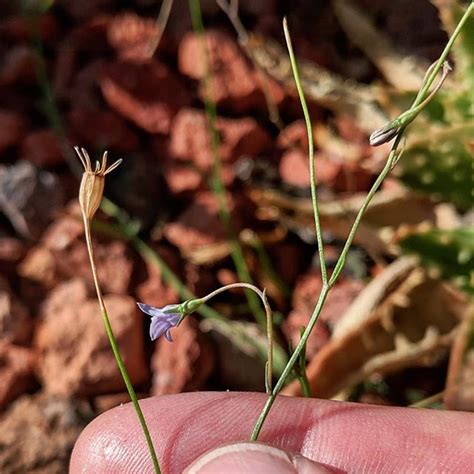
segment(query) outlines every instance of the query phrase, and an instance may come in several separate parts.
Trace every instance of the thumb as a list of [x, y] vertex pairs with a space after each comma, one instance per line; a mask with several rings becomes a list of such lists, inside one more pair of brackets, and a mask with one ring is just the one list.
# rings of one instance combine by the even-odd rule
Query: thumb
[[300, 455], [293, 455], [272, 446], [255, 442], [240, 442], [221, 446], [204, 454], [191, 464], [183, 473], [188, 474], [219, 474], [223, 472], [230, 474], [258, 473], [263, 474], [269, 473], [278, 474], [324, 474], [342, 472], [339, 470], [313, 461]]

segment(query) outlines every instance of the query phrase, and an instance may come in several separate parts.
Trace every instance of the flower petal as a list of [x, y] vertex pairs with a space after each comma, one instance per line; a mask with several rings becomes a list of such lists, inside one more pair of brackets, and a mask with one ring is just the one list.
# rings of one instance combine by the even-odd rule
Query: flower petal
[[153, 317], [161, 317], [165, 316], [163, 312], [163, 309], [154, 307], [155, 306], [148, 305], [143, 303], [137, 302], [137, 304], [140, 310], [146, 314]]
[[166, 339], [170, 342], [173, 342], [173, 340], [171, 335], [170, 328], [169, 328], [165, 331], [164, 335]]
[[173, 313], [168, 315], [167, 320], [170, 326], [171, 326], [175, 327], [178, 323], [181, 318], [181, 315], [177, 313]]
[[157, 339], [163, 335], [169, 328], [170, 327], [168, 323], [158, 317], [153, 317], [150, 326], [150, 337], [152, 341]]

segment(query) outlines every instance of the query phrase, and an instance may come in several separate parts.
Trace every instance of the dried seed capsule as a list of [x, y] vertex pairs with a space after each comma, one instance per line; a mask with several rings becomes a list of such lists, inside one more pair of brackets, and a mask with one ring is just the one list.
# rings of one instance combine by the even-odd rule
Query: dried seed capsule
[[105, 180], [105, 175], [119, 166], [122, 160], [118, 160], [107, 169], [107, 152], [104, 152], [101, 163], [97, 162], [95, 169], [92, 169], [91, 161], [87, 151], [83, 148], [75, 147], [75, 151], [84, 167], [84, 171], [80, 185], [79, 196], [79, 201], [82, 212], [86, 219], [91, 220], [98, 209], [102, 200]]

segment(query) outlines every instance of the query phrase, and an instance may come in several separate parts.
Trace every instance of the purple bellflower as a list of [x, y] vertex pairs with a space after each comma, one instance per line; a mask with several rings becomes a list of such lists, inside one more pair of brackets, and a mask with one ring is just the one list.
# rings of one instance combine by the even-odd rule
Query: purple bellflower
[[180, 320], [182, 315], [178, 311], [178, 305], [168, 305], [162, 308], [158, 308], [142, 303], [137, 303], [138, 307], [146, 314], [152, 317], [150, 328], [150, 337], [152, 341], [157, 339], [161, 336], [164, 335], [167, 340], [171, 342], [173, 341], [170, 331], [171, 327], [176, 327]]

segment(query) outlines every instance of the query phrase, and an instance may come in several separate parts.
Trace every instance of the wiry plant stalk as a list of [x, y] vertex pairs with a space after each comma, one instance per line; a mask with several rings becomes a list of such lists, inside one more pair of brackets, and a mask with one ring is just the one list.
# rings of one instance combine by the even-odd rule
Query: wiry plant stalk
[[[129, 224], [129, 219], [124, 211], [119, 208], [108, 199], [104, 198], [100, 209], [119, 223], [112, 231], [118, 231], [120, 237], [126, 240], [131, 244], [144, 260], [158, 269], [164, 281], [176, 290], [180, 297], [184, 300], [197, 299], [171, 269], [155, 250], [133, 233], [128, 232]], [[232, 341], [239, 348], [245, 352], [250, 345], [255, 356], [265, 361], [276, 377], [280, 375], [287, 360], [286, 354], [281, 347], [273, 343], [273, 335], [271, 340], [272, 352], [272, 364], [268, 364], [268, 348], [269, 341], [267, 341], [267, 351], [263, 348], [263, 344], [258, 340], [249, 339], [239, 326], [233, 324], [225, 317], [206, 304], [202, 304], [195, 310], [209, 322], [211, 327]], [[267, 334], [269, 334], [269, 322], [267, 318]]]
[[235, 288], [241, 288], [248, 289], [254, 292], [261, 300], [265, 310], [267, 325], [266, 327], [267, 331], [267, 359], [265, 367], [265, 382], [266, 392], [270, 395], [272, 388], [273, 358], [273, 322], [272, 311], [267, 299], [265, 290], [262, 291], [254, 285], [246, 283], [232, 283], [217, 289], [200, 299], [205, 303], [215, 296], [225, 291]]
[[[456, 38], [459, 34], [464, 24], [474, 11], [474, 2], [472, 0], [450, 38], [438, 60], [429, 70], [414, 101], [408, 111], [401, 115], [402, 120], [396, 119], [383, 129], [386, 134], [392, 126], [397, 132], [391, 137], [395, 139], [385, 165], [366, 197], [355, 219], [344, 246], [330, 278], [328, 282], [323, 284], [319, 297], [307, 327], [303, 333], [299, 343], [292, 354], [283, 372], [266, 402], [258, 418], [250, 437], [253, 441], [257, 440], [267, 416], [279, 392], [283, 387], [288, 377], [299, 358], [324, 306], [328, 293], [337, 280], [345, 265], [347, 255], [363, 216], [373, 197], [386, 177], [397, 163], [402, 152], [399, 148], [406, 128], [416, 117], [432, 96], [429, 91], [440, 70], [444, 67], [444, 72], [440, 80], [440, 85], [444, 79], [448, 69], [445, 63], [448, 55]], [[303, 108], [305, 111], [305, 103], [296, 63], [294, 59], [290, 36], [287, 29], [286, 21], [283, 22], [290, 55], [294, 78], [299, 92]], [[319, 215], [314, 197], [313, 202], [318, 239], [318, 246], [322, 243], [321, 232], [318, 228]], [[309, 115], [305, 113], [305, 119], [308, 132], [308, 138], [311, 142], [310, 132], [312, 128]]]
[[90, 159], [86, 150], [75, 147], [76, 152], [84, 167], [84, 171], [80, 186], [79, 199], [84, 224], [85, 236], [94, 284], [106, 332], [118, 367], [143, 430], [147, 444], [152, 460], [155, 472], [159, 474], [161, 472], [150, 434], [142, 411], [119, 349], [117, 342], [114, 335], [99, 282], [94, 256], [94, 251], [92, 241], [91, 225], [93, 218], [101, 203], [102, 199], [105, 179], [105, 175], [109, 173], [119, 166], [122, 160], [118, 160], [107, 169], [107, 153], [104, 153], [102, 163], [96, 163], [95, 169], [92, 168]]
[[[217, 109], [215, 101], [212, 98], [211, 91], [209, 61], [207, 49], [204, 36], [204, 29], [199, 0], [189, 0], [190, 9], [193, 28], [199, 37], [202, 47], [205, 74], [202, 81], [204, 88], [204, 103], [211, 139], [211, 143], [213, 158], [213, 173], [210, 183], [211, 189], [216, 198], [219, 208], [219, 217], [224, 226], [230, 248], [230, 253], [239, 279], [252, 284], [252, 280], [241, 245], [232, 225], [230, 212], [224, 184], [221, 176], [222, 172], [220, 152], [219, 150], [220, 140], [217, 128]], [[253, 292], [245, 292], [249, 307], [257, 323], [264, 329], [266, 325], [265, 317], [262, 312], [259, 305], [258, 300]]]

